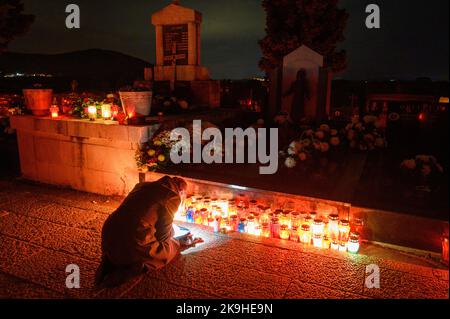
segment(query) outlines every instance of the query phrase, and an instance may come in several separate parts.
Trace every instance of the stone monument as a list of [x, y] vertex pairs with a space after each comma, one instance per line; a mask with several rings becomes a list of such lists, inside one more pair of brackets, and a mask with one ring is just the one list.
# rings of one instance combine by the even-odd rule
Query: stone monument
[[195, 10], [181, 6], [178, 1], [173, 1], [172, 3], [152, 15], [152, 23], [155, 27], [156, 35], [156, 61], [153, 74], [147, 71], [146, 80], [163, 81], [170, 81], [172, 91], [175, 86], [176, 81], [190, 82], [191, 90], [193, 94], [194, 104], [207, 105], [211, 107], [220, 107], [220, 81], [215, 81], [210, 79], [209, 70], [205, 67], [201, 66], [201, 32], [202, 14]]
[[303, 45], [284, 57], [282, 67], [275, 69], [270, 73], [271, 83], [269, 98], [269, 112], [271, 116], [275, 115], [278, 111], [284, 111], [289, 113], [294, 123], [298, 124], [301, 118], [305, 118], [315, 121], [320, 121], [325, 119], [329, 113], [330, 109], [330, 84], [331, 78], [329, 70], [323, 67], [323, 56]]

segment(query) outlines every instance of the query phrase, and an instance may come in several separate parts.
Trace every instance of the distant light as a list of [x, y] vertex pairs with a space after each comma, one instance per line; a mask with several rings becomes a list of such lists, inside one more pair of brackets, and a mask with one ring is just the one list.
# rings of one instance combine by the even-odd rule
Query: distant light
[[439, 102], [440, 103], [445, 104], [449, 104], [449, 97], [440, 97]]
[[424, 121], [425, 119], [425, 114], [424, 113], [420, 113], [418, 117], [418, 118], [420, 121]]

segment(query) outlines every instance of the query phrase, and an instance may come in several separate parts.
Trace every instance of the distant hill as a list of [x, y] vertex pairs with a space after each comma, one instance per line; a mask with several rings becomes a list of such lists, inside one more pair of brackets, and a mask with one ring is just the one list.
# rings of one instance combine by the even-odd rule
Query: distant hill
[[[103, 86], [113, 86], [125, 84], [132, 84], [132, 80], [143, 79], [145, 67], [149, 67], [151, 64], [143, 60], [113, 51], [97, 49], [91, 49], [89, 50], [80, 51], [58, 54], [30, 54], [7, 52], [0, 55], [0, 74], [18, 73], [33, 74], [50, 74], [57, 78], [72, 79], [80, 80], [80, 84], [86, 83], [86, 86], [93, 87], [97, 83], [103, 83]], [[18, 82], [17, 78], [14, 82]]]

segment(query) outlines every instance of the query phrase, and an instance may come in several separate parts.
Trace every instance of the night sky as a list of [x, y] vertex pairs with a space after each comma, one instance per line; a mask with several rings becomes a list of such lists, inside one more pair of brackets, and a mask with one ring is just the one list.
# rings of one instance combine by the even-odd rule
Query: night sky
[[[350, 14], [350, 20], [346, 32], [346, 41], [340, 45], [348, 51], [349, 68], [338, 77], [349, 79], [414, 79], [418, 77], [429, 77], [435, 80], [449, 80], [449, 23], [448, 18], [449, 0], [341, 0], [341, 6], [347, 9]], [[10, 51], [30, 53], [57, 53], [94, 48], [113, 50], [141, 58], [153, 63], [155, 58], [154, 30], [149, 20], [152, 13], [170, 3], [170, 0], [130, 0], [126, 1], [94, 0], [24, 0], [28, 12], [36, 15], [36, 20], [28, 34], [15, 40], [10, 47]], [[210, 68], [212, 76], [219, 79], [226, 78], [240, 79], [261, 75], [258, 65], [260, 52], [257, 41], [264, 36], [265, 14], [259, 0], [181, 0], [181, 4], [198, 10], [203, 13], [202, 37], [202, 64]], [[79, 4], [81, 11], [81, 30], [70, 30], [65, 27], [65, 6], [71, 3]], [[381, 8], [381, 30], [366, 29], [365, 24], [366, 15], [365, 8], [368, 3], [377, 3]]]

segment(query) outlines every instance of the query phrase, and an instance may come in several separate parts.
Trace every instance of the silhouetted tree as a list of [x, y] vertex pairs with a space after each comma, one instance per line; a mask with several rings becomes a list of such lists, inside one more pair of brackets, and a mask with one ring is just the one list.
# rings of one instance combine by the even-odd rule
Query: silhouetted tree
[[335, 73], [346, 68], [346, 52], [342, 50], [337, 50], [337, 44], [345, 39], [343, 33], [349, 16], [345, 9], [338, 8], [338, 4], [339, 0], [263, 0], [262, 3], [267, 15], [266, 22], [266, 36], [259, 42], [263, 55], [260, 64], [261, 69], [268, 71], [280, 65], [284, 56], [296, 49], [301, 45], [305, 45], [323, 55], [325, 60], [325, 66], [331, 68]]
[[32, 15], [23, 14], [24, 8], [24, 4], [19, 0], [0, 0], [0, 53], [6, 50], [10, 42], [16, 37], [25, 34], [28, 30], [30, 26], [36, 18]]

